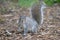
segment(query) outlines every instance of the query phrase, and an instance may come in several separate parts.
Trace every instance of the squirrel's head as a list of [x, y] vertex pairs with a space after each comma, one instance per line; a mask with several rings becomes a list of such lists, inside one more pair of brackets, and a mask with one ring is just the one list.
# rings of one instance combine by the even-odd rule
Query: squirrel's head
[[26, 20], [26, 16], [20, 16], [20, 21], [23, 22]]

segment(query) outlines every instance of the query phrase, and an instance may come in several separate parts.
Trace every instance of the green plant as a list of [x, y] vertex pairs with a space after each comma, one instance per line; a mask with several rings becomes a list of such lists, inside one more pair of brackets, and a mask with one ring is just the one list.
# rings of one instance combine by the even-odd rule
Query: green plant
[[34, 3], [38, 3], [40, 1], [38, 0], [18, 0], [18, 4], [22, 7], [31, 7]]
[[55, 4], [56, 3], [60, 3], [60, 0], [45, 0], [43, 1], [47, 4], [45, 5], [51, 6]]
[[57, 0], [57, 3], [60, 3], [60, 0]]
[[54, 4], [54, 0], [45, 0], [43, 1], [47, 4], [46, 5], [50, 6]]

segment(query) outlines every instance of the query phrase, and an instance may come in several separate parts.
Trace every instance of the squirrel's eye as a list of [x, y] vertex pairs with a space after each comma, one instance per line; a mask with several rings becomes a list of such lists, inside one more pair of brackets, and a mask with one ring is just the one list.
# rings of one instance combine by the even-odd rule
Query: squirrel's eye
[[22, 30], [22, 27], [21, 28]]
[[23, 20], [22, 21], [23, 23]]
[[23, 20], [22, 21], [23, 23]]

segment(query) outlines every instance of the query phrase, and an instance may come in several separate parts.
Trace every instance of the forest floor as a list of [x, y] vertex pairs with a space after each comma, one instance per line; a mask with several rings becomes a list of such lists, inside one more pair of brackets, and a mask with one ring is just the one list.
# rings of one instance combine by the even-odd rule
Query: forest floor
[[[17, 20], [18, 20], [20, 15], [23, 15], [21, 13], [25, 12], [25, 13], [29, 13], [27, 9], [24, 9], [20, 7], [15, 3], [10, 2], [6, 2], [2, 4], [0, 4], [0, 40], [60, 40], [60, 6], [59, 5], [50, 7], [47, 7], [44, 11], [44, 23], [40, 26], [38, 30], [39, 30], [38, 34], [36, 34], [32, 35], [28, 33], [26, 37], [23, 37], [21, 33], [18, 33], [17, 28], [18, 30], [18, 25]], [[7, 33], [7, 31], [8, 29], [10, 33]], [[30, 14], [27, 14], [28, 15]], [[25, 15], [26, 15], [26, 14], [25, 14]]]

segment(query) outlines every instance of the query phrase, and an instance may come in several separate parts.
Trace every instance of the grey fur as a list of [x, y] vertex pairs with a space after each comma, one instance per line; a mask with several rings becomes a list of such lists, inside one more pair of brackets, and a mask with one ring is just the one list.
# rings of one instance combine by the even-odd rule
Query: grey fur
[[29, 17], [25, 16], [20, 16], [19, 23], [19, 30], [20, 30], [22, 26], [24, 28], [22, 28], [24, 31], [24, 35], [25, 35], [29, 32], [27, 31], [32, 31], [33, 33], [37, 33], [38, 26], [37, 22], [33, 19]]

